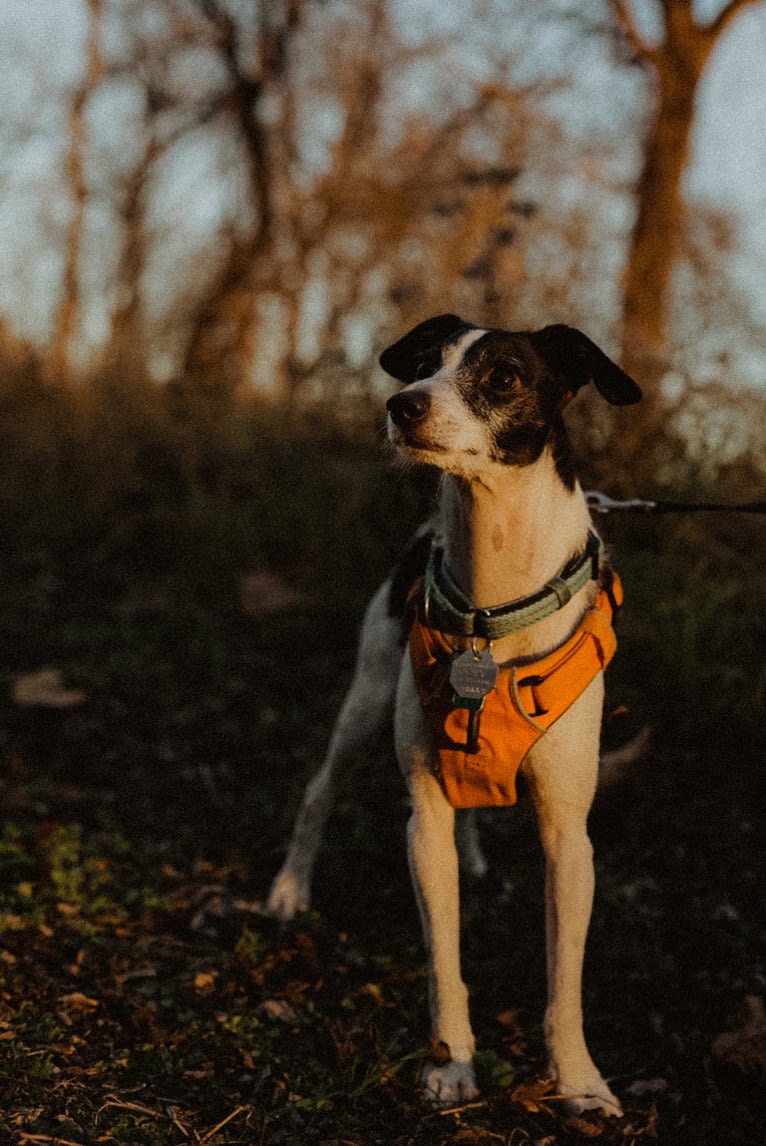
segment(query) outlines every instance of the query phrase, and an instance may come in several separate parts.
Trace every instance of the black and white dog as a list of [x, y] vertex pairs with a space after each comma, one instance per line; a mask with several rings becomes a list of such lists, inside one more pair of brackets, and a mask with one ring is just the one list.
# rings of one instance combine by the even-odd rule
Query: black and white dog
[[[597, 784], [604, 673], [597, 671], [553, 723], [539, 723], [547, 710], [520, 708], [517, 671], [568, 647], [598, 604], [601, 558], [585, 499], [574, 474], [562, 412], [573, 396], [590, 381], [612, 405], [632, 404], [642, 397], [639, 386], [581, 332], [562, 325], [520, 334], [477, 327], [450, 314], [421, 323], [381, 355], [381, 366], [406, 387], [388, 401], [388, 438], [407, 458], [439, 467], [444, 475], [430, 541], [432, 556], [419, 604], [422, 624], [437, 628], [452, 660], [469, 655], [468, 680], [454, 687], [453, 704], [464, 707], [473, 742], [462, 745], [470, 765], [485, 696], [493, 690], [496, 670], [510, 674], [509, 695], [537, 739], [517, 761], [535, 803], [545, 855], [548, 993], [545, 1027], [551, 1075], [571, 1110], [596, 1109], [619, 1115], [620, 1105], [590, 1057], [583, 1034], [581, 983], [585, 941], [592, 908], [594, 873], [586, 822]], [[454, 808], [445, 791], [443, 764], [408, 652], [402, 646], [402, 618], [391, 606], [394, 594], [389, 580], [372, 599], [363, 624], [355, 674], [338, 719], [323, 767], [307, 787], [284, 865], [273, 882], [268, 907], [285, 920], [308, 905], [312, 867], [332, 800], [337, 767], [357, 754], [395, 708], [395, 744], [413, 806], [408, 832], [410, 866], [429, 955], [432, 1034], [446, 1046], [445, 1061], [427, 1063], [422, 1079], [428, 1096], [442, 1104], [464, 1103], [477, 1093], [472, 1063], [475, 1046], [460, 967], [458, 880]], [[468, 840], [476, 868], [483, 862], [476, 840]], [[509, 729], [505, 746], [513, 756], [513, 729]], [[434, 570], [434, 551], [447, 573]]]

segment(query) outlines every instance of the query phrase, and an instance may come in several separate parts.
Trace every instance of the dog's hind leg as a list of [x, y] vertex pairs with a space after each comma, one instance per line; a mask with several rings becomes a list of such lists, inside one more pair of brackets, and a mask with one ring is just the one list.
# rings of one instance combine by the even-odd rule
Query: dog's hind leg
[[488, 870], [488, 863], [481, 846], [479, 829], [476, 809], [466, 809], [457, 814], [455, 824], [455, 835], [458, 852], [460, 868], [464, 873], [475, 878], [480, 879], [486, 875]]
[[366, 747], [369, 741], [382, 727], [392, 712], [401, 657], [402, 620], [389, 614], [389, 584], [387, 581], [371, 600], [363, 621], [354, 675], [336, 722], [322, 767], [307, 785], [293, 831], [285, 860], [271, 887], [266, 907], [283, 920], [288, 920], [309, 905], [313, 867], [327, 819], [332, 810], [339, 771], [352, 763]]
[[551, 1073], [571, 1112], [598, 1108], [611, 1115], [621, 1115], [620, 1104], [593, 1063], [584, 1038], [581, 987], [585, 943], [591, 913], [595, 881], [592, 848], [587, 831], [587, 819], [597, 784], [600, 719], [603, 696], [603, 678], [598, 676], [572, 706], [548, 731], [528, 755], [525, 770], [539, 819], [540, 834], [546, 858], [546, 930], [548, 985], [548, 1004], [545, 1017], [545, 1032]]

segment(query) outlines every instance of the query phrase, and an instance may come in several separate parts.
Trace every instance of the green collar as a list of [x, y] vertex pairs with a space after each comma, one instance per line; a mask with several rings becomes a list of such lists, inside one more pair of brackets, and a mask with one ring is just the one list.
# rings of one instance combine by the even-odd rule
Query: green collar
[[430, 626], [452, 635], [481, 638], [493, 641], [525, 628], [563, 608], [589, 580], [598, 578], [603, 556], [603, 542], [590, 530], [585, 550], [567, 562], [558, 573], [534, 594], [489, 608], [476, 608], [458, 586], [445, 561], [442, 547], [432, 543], [425, 579], [425, 616]]

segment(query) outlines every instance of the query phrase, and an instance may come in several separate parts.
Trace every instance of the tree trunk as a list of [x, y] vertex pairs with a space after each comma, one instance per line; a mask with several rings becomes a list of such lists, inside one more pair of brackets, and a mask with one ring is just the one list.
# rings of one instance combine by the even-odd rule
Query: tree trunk
[[685, 218], [685, 208], [682, 185], [688, 157], [698, 76], [680, 75], [671, 67], [664, 68], [659, 77], [658, 108], [648, 133], [643, 166], [637, 189], [637, 215], [631, 238], [625, 277], [623, 302], [622, 361], [624, 368], [641, 379], [652, 395], [668, 366], [668, 325], [673, 272], [682, 246]]
[[83, 77], [73, 95], [69, 118], [69, 147], [65, 162], [66, 176], [72, 198], [72, 213], [66, 235], [61, 297], [55, 319], [49, 358], [46, 364], [46, 373], [56, 381], [67, 377], [71, 370], [71, 340], [80, 326], [82, 305], [80, 268], [88, 193], [84, 167], [84, 156], [87, 140], [86, 110], [89, 97], [101, 78], [102, 66], [100, 43], [102, 0], [87, 0], [89, 22], [85, 49], [86, 61]]
[[166, 147], [155, 139], [153, 125], [146, 123], [148, 142], [141, 160], [125, 182], [123, 199], [120, 208], [123, 242], [116, 275], [117, 301], [110, 317], [110, 337], [103, 356], [103, 370], [106, 376], [123, 387], [148, 381], [147, 334], [144, 321], [142, 287], [147, 258], [146, 209], [147, 188], [155, 163]]
[[729, 0], [711, 23], [704, 25], [695, 21], [693, 0], [656, 0], [664, 22], [663, 38], [656, 46], [644, 39], [635, 22], [630, 0], [610, 0], [619, 26], [634, 55], [635, 61], [651, 70], [656, 80], [656, 102], [646, 139], [642, 172], [637, 187], [637, 212], [626, 266], [623, 301], [622, 362], [627, 371], [634, 374], [646, 390], [645, 412], [660, 406], [658, 388], [670, 362], [669, 326], [673, 273], [683, 243], [685, 216], [683, 185], [694, 118], [696, 97], [700, 80], [715, 45], [738, 14], [757, 0]]
[[[216, 2], [205, 5], [218, 38], [218, 47], [231, 79], [228, 107], [244, 150], [247, 176], [256, 217], [253, 232], [247, 237], [233, 237], [222, 270], [212, 283], [195, 314], [176, 391], [185, 392], [188, 400], [215, 401], [229, 397], [242, 381], [249, 362], [256, 284], [265, 267], [272, 263], [275, 217], [279, 195], [280, 160], [293, 143], [260, 118], [260, 103], [267, 89], [283, 84], [284, 106], [290, 108], [290, 96], [284, 89], [289, 67], [289, 46], [299, 27], [303, 0], [288, 0], [280, 9], [264, 9], [259, 35], [260, 75], [252, 79], [239, 60], [237, 22]], [[283, 121], [281, 126], [289, 132], [290, 125]]]

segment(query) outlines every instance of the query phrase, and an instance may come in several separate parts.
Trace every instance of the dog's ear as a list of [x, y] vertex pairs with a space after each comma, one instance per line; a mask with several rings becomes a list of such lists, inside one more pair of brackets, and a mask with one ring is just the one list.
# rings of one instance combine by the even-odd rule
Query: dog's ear
[[446, 342], [453, 341], [457, 334], [477, 328], [454, 315], [446, 314], [426, 320], [415, 327], [381, 354], [379, 360], [381, 366], [391, 376], [404, 383], [409, 383], [418, 379], [430, 377], [440, 369], [442, 362], [442, 350]]
[[545, 327], [537, 334], [538, 348], [553, 368], [562, 375], [572, 396], [584, 385], [592, 381], [601, 395], [613, 405], [629, 405], [637, 403], [642, 398], [642, 391], [638, 384], [585, 335], [576, 329], [562, 324]]

